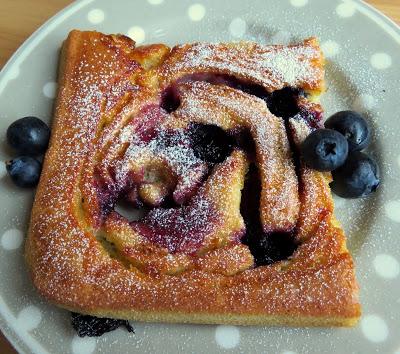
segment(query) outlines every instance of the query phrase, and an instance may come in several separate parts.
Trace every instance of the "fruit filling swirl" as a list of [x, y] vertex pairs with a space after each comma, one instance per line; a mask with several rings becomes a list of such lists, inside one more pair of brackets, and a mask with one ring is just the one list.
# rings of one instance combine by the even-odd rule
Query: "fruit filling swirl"
[[[144, 107], [140, 114], [152, 119], [142, 118], [133, 124], [128, 124], [121, 132], [120, 140], [128, 145], [123, 155], [110, 166], [101, 166], [102, 170], [112, 171], [112, 193], [103, 194], [103, 205], [110, 205], [122, 198], [134, 207], [145, 206], [148, 211], [141, 220], [130, 222], [131, 228], [150, 242], [166, 249], [171, 253], [181, 252], [193, 254], [202, 249], [205, 239], [217, 229], [221, 217], [218, 204], [203, 186], [217, 165], [224, 164], [235, 150], [244, 151], [246, 163], [251, 163], [250, 171], [244, 173], [245, 183], [239, 208], [244, 227], [232, 231], [234, 242], [242, 242], [249, 247], [257, 265], [269, 264], [290, 256], [296, 247], [294, 232], [299, 210], [299, 203], [296, 199], [298, 186], [284, 122], [292, 115], [304, 121], [311, 127], [319, 124], [321, 113], [308, 104], [301, 91], [288, 88], [270, 94], [251, 91], [248, 84], [217, 85], [200, 81], [186, 82], [174, 87], [174, 99], [179, 98], [179, 104], [168, 115], [164, 108], [154, 105]], [[280, 188], [287, 199], [282, 201], [282, 194], [264, 184], [266, 195], [262, 193], [263, 179], [276, 184], [272, 188]], [[173, 102], [165, 101], [165, 95], [161, 105], [173, 106]], [[282, 215], [276, 216], [280, 202]], [[280, 118], [272, 116], [268, 111], [272, 111]], [[223, 179], [216, 183], [227, 183]]]
[[[116, 203], [122, 199], [133, 207], [144, 206], [145, 212], [141, 219], [129, 222], [130, 232], [139, 244], [149, 242], [173, 254], [178, 253], [197, 255], [222, 246], [241, 242], [249, 247], [257, 266], [267, 264], [289, 257], [297, 246], [295, 231], [300, 210], [298, 177], [295, 172], [299, 162], [294, 154], [288, 121], [291, 117], [304, 121], [311, 130], [320, 126], [321, 110], [319, 105], [310, 103], [301, 89], [287, 87], [269, 92], [258, 79], [254, 84], [250, 79], [224, 73], [202, 73], [204, 68], [200, 66], [197, 72], [188, 71], [165, 86], [161, 94], [159, 104], [144, 105], [121, 130], [118, 142], [126, 148], [117, 149], [111, 144], [96, 168], [97, 191], [106, 225], [112, 219], [119, 218], [114, 209]], [[219, 184], [220, 188], [212, 188], [212, 184]]]

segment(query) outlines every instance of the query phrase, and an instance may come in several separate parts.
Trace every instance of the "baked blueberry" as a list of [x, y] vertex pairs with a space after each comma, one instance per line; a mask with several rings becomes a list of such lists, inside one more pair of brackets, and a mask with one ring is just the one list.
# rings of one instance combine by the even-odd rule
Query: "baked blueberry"
[[246, 232], [240, 242], [249, 246], [250, 251], [254, 258], [255, 266], [262, 266], [267, 265], [289, 258], [294, 252], [298, 246], [292, 232], [281, 232], [265, 233], [262, 226], [259, 212], [260, 208], [261, 182], [257, 167], [252, 163], [249, 167], [245, 180], [241, 201], [240, 212], [244, 220], [246, 228]]
[[38, 118], [29, 116], [17, 120], [10, 125], [7, 130], [7, 140], [10, 146], [16, 150], [18, 154], [32, 156], [41, 154], [45, 152], [49, 143], [50, 133], [50, 129], [43, 121]]
[[268, 265], [289, 258], [293, 254], [297, 247], [293, 236], [291, 233], [279, 232], [268, 234], [261, 233], [257, 235], [258, 237], [253, 237], [249, 243], [249, 247], [255, 261], [255, 265], [258, 266]]
[[352, 111], [342, 111], [336, 113], [329, 118], [325, 123], [326, 128], [335, 130], [341, 133], [348, 141], [349, 147], [349, 151], [358, 151], [363, 149], [367, 147], [370, 141], [370, 134], [371, 136], [370, 128], [367, 122], [361, 115], [356, 112]]
[[267, 105], [272, 114], [279, 117], [285, 118], [287, 119], [296, 115], [300, 111], [297, 103], [297, 99], [300, 94], [298, 90], [290, 88], [291, 87], [287, 87], [280, 90], [277, 90], [271, 93], [266, 99]]
[[222, 129], [216, 125], [206, 124], [198, 124], [196, 123], [191, 125], [190, 130], [190, 137], [193, 150], [196, 157], [204, 161], [211, 163], [219, 163], [224, 161], [232, 152], [234, 142], [232, 137], [231, 137]]
[[333, 178], [333, 182], [331, 183], [331, 187], [334, 193], [344, 198], [353, 198], [364, 197], [375, 191], [378, 187], [380, 183], [379, 170], [378, 166], [373, 159], [363, 152], [355, 151], [350, 154], [345, 164], [332, 173]]
[[37, 185], [39, 181], [41, 170], [41, 163], [37, 160], [31, 157], [27, 156], [22, 156], [6, 162], [6, 169], [12, 180], [16, 185], [20, 187], [25, 188], [33, 187]]
[[180, 99], [178, 90], [176, 86], [172, 85], [164, 91], [162, 95], [161, 103], [161, 107], [169, 113], [171, 113], [178, 109], [180, 105]]
[[307, 166], [318, 171], [333, 171], [344, 163], [348, 155], [348, 143], [345, 137], [337, 131], [329, 129], [317, 129], [310, 134], [304, 141], [301, 146], [301, 151], [302, 157]]
[[72, 327], [77, 331], [78, 336], [82, 337], [89, 336], [89, 337], [100, 336], [106, 333], [114, 330], [123, 325], [129, 333], [130, 332], [134, 333], [134, 329], [127, 320], [122, 320], [107, 318], [100, 318], [88, 315], [84, 315], [76, 313], [71, 313], [72, 319]]

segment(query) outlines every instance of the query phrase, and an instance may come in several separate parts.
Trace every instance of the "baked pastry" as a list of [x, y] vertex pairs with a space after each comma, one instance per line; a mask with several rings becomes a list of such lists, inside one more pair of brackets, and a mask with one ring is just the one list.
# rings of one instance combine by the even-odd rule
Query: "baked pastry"
[[[333, 204], [329, 186], [331, 175], [309, 169], [301, 161], [296, 150], [307, 135], [321, 124], [322, 109], [315, 99], [324, 88], [324, 60], [315, 37], [298, 44], [286, 46], [263, 46], [248, 42], [221, 44], [196, 43], [177, 46], [171, 49], [164, 45], [135, 46], [133, 41], [123, 35], [106, 35], [96, 32], [71, 31], [63, 46], [60, 63], [58, 95], [50, 144], [33, 207], [26, 249], [26, 257], [34, 284], [45, 298], [59, 306], [77, 312], [102, 317], [171, 322], [290, 325], [299, 326], [353, 326], [361, 314], [351, 255], [346, 248], [345, 237], [333, 214]], [[137, 220], [129, 220], [116, 211], [115, 206], [123, 200], [133, 208], [141, 208], [144, 215]]]

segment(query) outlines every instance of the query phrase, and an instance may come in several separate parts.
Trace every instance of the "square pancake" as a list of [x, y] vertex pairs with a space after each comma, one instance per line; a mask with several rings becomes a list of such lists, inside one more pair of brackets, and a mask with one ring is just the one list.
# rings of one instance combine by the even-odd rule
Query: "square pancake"
[[[98, 32], [73, 30], [63, 44], [59, 67], [58, 92], [52, 125], [52, 133], [32, 211], [25, 255], [32, 280], [39, 293], [51, 303], [71, 311], [97, 316], [143, 321], [218, 324], [312, 326], [353, 326], [361, 314], [352, 258], [346, 247], [345, 234], [333, 214], [333, 203], [329, 186], [330, 174], [311, 170], [300, 161], [295, 167], [292, 155], [312, 129], [302, 118], [292, 117], [286, 124], [270, 112], [263, 99], [238, 89], [237, 82], [256, 85], [269, 93], [289, 87], [307, 92], [305, 106], [322, 111], [315, 99], [324, 89], [324, 59], [316, 39], [310, 38], [298, 44], [286, 46], [269, 46], [248, 42], [211, 44], [207, 43], [184, 44], [173, 48], [160, 44], [135, 47], [133, 40], [121, 35], [106, 35]], [[240, 242], [246, 227], [240, 211], [241, 195], [251, 160], [241, 149], [234, 149], [228, 158], [209, 169], [194, 159], [173, 161], [167, 149], [154, 148], [144, 137], [139, 144], [132, 137], [162, 130], [185, 131], [192, 123], [217, 125], [225, 130], [242, 128], [249, 130], [256, 144], [256, 159], [261, 179], [260, 218], [264, 232], [293, 231], [298, 247], [288, 259], [257, 267], [248, 246]], [[155, 204], [168, 192], [183, 203], [181, 207], [170, 210], [156, 206], [143, 221], [129, 221], [113, 209], [118, 198], [128, 189], [132, 199], [137, 192], [142, 199]], [[162, 107], [167, 92], [180, 96], [180, 106], [170, 113]], [[180, 151], [187, 157], [190, 151], [183, 147]], [[292, 134], [291, 143], [286, 135], [289, 130]], [[149, 179], [149, 170], [157, 177]]]

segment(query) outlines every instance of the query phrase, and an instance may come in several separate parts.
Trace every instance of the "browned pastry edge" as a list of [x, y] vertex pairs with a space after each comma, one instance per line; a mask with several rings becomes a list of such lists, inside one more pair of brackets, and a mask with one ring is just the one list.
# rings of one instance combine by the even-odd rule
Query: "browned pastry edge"
[[[345, 246], [344, 233], [334, 222], [331, 202], [315, 233], [300, 246], [290, 260], [267, 266], [247, 270], [233, 276], [209, 273], [196, 269], [174, 276], [165, 275], [153, 276], [145, 274], [134, 268], [127, 269], [117, 260], [113, 259], [100, 247], [95, 235], [95, 230], [88, 227], [80, 211], [79, 177], [85, 157], [90, 149], [96, 149], [91, 144], [98, 122], [90, 121], [92, 105], [88, 105], [88, 117], [77, 117], [71, 104], [75, 96], [82, 94], [74, 80], [75, 70], [83, 56], [90, 53], [83, 44], [92, 46], [92, 50], [100, 47], [97, 41], [114, 41], [124, 49], [117, 49], [118, 55], [106, 59], [116, 76], [122, 75], [128, 62], [132, 65], [132, 73], [140, 72], [140, 67], [135, 67], [133, 57], [146, 57], [146, 50], [160, 52], [159, 59], [166, 54], [163, 46], [134, 50], [124, 37], [112, 37], [93, 32], [72, 31], [64, 45], [60, 61], [59, 88], [51, 139], [33, 208], [26, 248], [26, 258], [33, 281], [40, 294], [57, 305], [73, 311], [94, 315], [148, 321], [169, 322], [253, 324], [305, 326], [350, 326], [355, 324], [360, 315], [360, 306], [358, 302], [358, 287], [355, 280], [352, 259]], [[318, 178], [319, 187], [328, 191], [328, 178]], [[94, 75], [104, 63], [99, 62], [99, 67], [89, 68]]]

